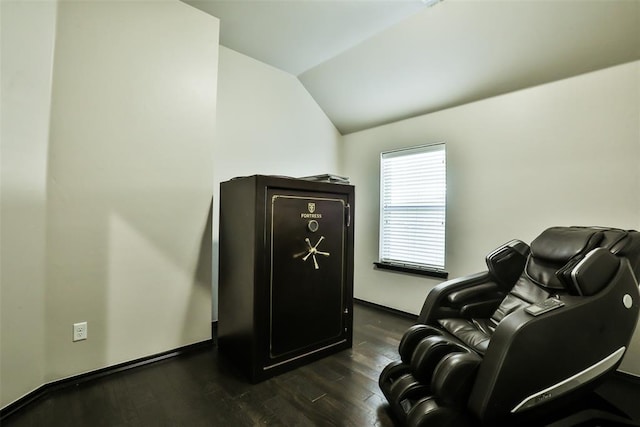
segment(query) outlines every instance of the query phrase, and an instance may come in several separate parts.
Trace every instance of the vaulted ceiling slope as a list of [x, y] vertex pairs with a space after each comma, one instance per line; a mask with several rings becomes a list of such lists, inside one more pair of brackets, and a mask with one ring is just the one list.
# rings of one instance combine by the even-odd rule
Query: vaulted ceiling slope
[[297, 76], [341, 133], [345, 134], [391, 122], [444, 109], [509, 92], [640, 59], [640, 0], [445, 0], [429, 8], [417, 0], [323, 0], [251, 1], [183, 0], [221, 19], [221, 44]]

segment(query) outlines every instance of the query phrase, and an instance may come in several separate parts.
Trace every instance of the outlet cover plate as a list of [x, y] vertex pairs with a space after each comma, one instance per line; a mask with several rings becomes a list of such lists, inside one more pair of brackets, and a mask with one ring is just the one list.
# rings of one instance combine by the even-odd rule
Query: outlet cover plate
[[74, 323], [73, 326], [73, 341], [87, 340], [87, 322], [81, 322], [79, 323]]

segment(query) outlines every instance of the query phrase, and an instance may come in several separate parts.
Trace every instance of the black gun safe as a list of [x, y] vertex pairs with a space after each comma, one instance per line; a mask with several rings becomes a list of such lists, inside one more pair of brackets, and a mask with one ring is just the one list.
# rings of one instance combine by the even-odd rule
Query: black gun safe
[[354, 186], [271, 176], [254, 175], [220, 183], [218, 350], [243, 370], [252, 382], [257, 382], [352, 346], [353, 302], [353, 230]]

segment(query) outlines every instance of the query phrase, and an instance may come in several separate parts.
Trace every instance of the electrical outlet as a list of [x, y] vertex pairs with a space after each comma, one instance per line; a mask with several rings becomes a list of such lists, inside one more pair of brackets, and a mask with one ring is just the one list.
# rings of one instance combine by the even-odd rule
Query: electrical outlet
[[88, 329], [87, 322], [81, 322], [79, 323], [74, 323], [73, 326], [73, 341], [87, 340], [87, 335]]

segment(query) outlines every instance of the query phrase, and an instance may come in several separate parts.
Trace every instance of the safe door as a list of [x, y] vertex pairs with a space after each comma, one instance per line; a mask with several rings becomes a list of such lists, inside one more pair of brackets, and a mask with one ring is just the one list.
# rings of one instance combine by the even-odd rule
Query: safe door
[[345, 195], [313, 195], [291, 191], [281, 194], [276, 189], [267, 194], [271, 204], [268, 208], [267, 224], [270, 228], [267, 240], [270, 266], [269, 345], [269, 362], [276, 363], [340, 343], [344, 343], [347, 332], [345, 319], [349, 313], [345, 306], [346, 254], [347, 229], [349, 218], [349, 205]]

